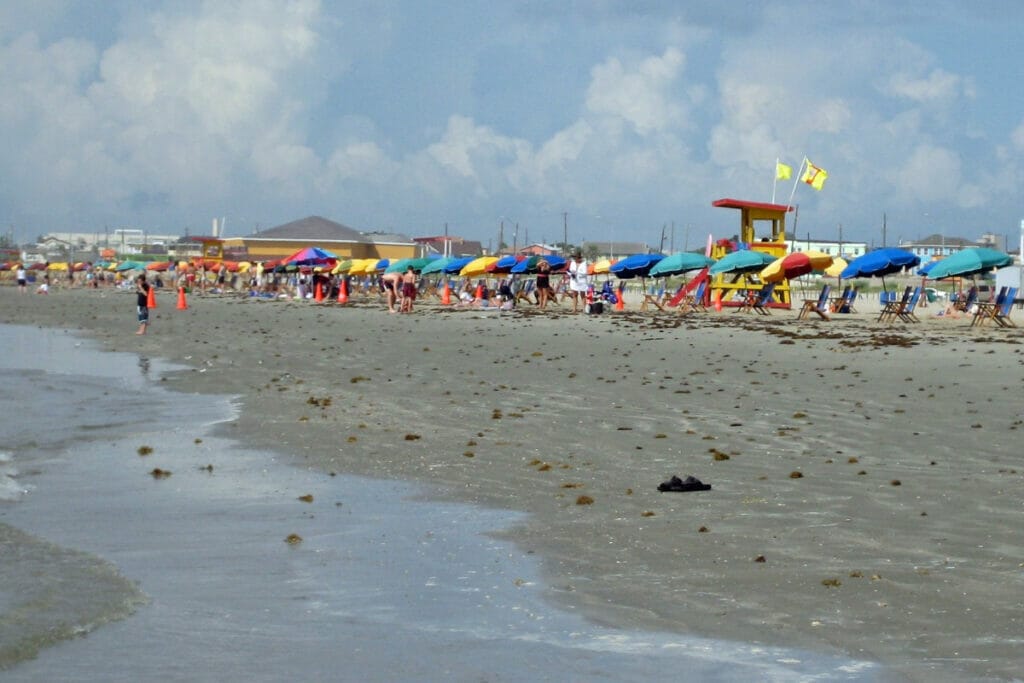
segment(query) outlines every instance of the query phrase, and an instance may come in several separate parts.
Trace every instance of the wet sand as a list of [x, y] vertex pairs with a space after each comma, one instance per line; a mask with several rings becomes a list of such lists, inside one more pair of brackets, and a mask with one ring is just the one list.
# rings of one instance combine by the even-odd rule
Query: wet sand
[[[1024, 543], [1019, 532], [1024, 494], [1024, 459], [1018, 442], [1024, 414], [1020, 393], [1024, 332], [994, 328], [970, 329], [968, 319], [936, 320], [934, 305], [917, 324], [878, 325], [871, 310], [825, 321], [798, 321], [791, 310], [765, 317], [728, 312], [675, 317], [634, 312], [588, 317], [561, 313], [450, 311], [422, 305], [412, 316], [388, 315], [376, 301], [345, 306], [193, 295], [186, 311], [175, 310], [175, 294], [161, 293], [148, 336], [136, 337], [133, 293], [77, 290], [22, 296], [0, 287], [2, 322], [56, 327], [83, 332], [109, 349], [158, 356], [192, 367], [170, 385], [197, 392], [242, 395], [242, 416], [221, 428], [233, 439], [282, 453], [304, 468], [435, 483], [450, 499], [530, 513], [508, 536], [541, 559], [553, 601], [601, 623], [805, 648], [877, 660], [912, 680], [1013, 679], [1024, 668]], [[714, 487], [708, 492], [660, 493], [656, 486], [673, 475], [698, 477]]]

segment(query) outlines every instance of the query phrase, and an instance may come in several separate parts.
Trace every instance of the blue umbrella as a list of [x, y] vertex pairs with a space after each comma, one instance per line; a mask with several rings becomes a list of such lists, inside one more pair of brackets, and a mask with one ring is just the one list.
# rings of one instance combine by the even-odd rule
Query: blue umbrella
[[890, 274], [897, 273], [907, 268], [917, 266], [920, 262], [920, 257], [906, 250], [897, 248], [881, 248], [862, 255], [852, 260], [840, 274], [840, 279], [849, 279], [861, 277], [881, 277], [883, 289], [885, 289], [884, 276]]
[[553, 255], [536, 256], [532, 256], [518, 263], [510, 269], [510, 273], [515, 274], [525, 274], [536, 273], [538, 263], [542, 260], [547, 262], [551, 271], [557, 271], [566, 265], [566, 259], [560, 256], [551, 254]]
[[695, 270], [699, 270], [708, 267], [713, 264], [713, 260], [701, 254], [690, 252], [680, 252], [666, 257], [659, 261], [650, 269], [649, 276], [654, 277], [668, 277]]
[[897, 248], [882, 248], [867, 253], [852, 260], [840, 274], [841, 279], [851, 279], [861, 277], [880, 277], [899, 272], [910, 267], [917, 266], [920, 262], [920, 257], [906, 250]]
[[447, 274], [457, 274], [476, 257], [461, 257], [459, 258], [451, 259], [444, 267], [443, 271]]
[[654, 266], [664, 258], [661, 254], [634, 254], [622, 259], [611, 266], [610, 272], [621, 279], [628, 279], [636, 277], [646, 278]]
[[737, 273], [758, 272], [774, 261], [776, 257], [764, 252], [751, 250], [739, 250], [725, 255], [710, 267], [709, 273], [713, 275], [731, 273]]
[[932, 279], [941, 279], [949, 277], [969, 277], [984, 273], [993, 269], [1008, 266], [1013, 263], [1013, 258], [1001, 251], [984, 248], [969, 248], [953, 254], [938, 262], [928, 270], [928, 277]]

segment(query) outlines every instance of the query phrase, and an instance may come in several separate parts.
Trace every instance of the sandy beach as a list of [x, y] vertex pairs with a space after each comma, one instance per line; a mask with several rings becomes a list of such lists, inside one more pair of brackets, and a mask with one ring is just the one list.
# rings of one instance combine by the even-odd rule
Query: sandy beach
[[[1024, 544], [1018, 528], [1024, 507], [1024, 463], [1019, 444], [1024, 412], [1020, 391], [1024, 332], [935, 317], [937, 307], [922, 310], [920, 324], [880, 324], [870, 305], [830, 321], [798, 321], [794, 310], [763, 316], [730, 312], [678, 316], [627, 311], [599, 316], [443, 309], [423, 304], [413, 315], [389, 315], [376, 300], [347, 306], [212, 296], [190, 296], [188, 310], [175, 310], [175, 293], [161, 292], [148, 335], [136, 337], [133, 293], [76, 289], [36, 297], [2, 286], [0, 322], [70, 329], [100, 341], [105, 349], [140, 353], [189, 366], [171, 385], [195, 393], [238, 394], [244, 406], [239, 419], [220, 428], [233, 439], [288, 456], [298, 467], [429, 483], [441, 498], [526, 512], [527, 520], [507, 535], [522, 549], [541, 558], [552, 601], [601, 623], [803, 648], [879, 661], [906, 680], [1013, 680], [1024, 668]], [[672, 475], [697, 477], [713, 486], [706, 492], [662, 493], [656, 487]]]

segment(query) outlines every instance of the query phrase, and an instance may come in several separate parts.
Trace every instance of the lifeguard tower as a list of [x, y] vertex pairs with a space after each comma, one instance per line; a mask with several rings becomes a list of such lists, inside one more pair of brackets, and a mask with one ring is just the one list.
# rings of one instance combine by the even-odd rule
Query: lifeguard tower
[[[713, 201], [712, 206], [740, 210], [741, 222], [740, 241], [746, 244], [750, 250], [762, 252], [778, 258], [786, 255], [788, 247], [786, 242], [785, 225], [786, 213], [792, 210], [790, 206], [726, 198]], [[735, 274], [723, 273], [713, 277], [710, 284], [710, 295], [713, 302], [720, 293], [723, 306], [740, 306], [744, 297], [760, 289], [764, 286], [754, 274]], [[791, 307], [789, 280], [784, 280], [776, 285], [771, 302], [767, 306], [787, 309]], [[717, 243], [712, 246], [711, 257], [717, 260], [729, 253], [729, 247]]]

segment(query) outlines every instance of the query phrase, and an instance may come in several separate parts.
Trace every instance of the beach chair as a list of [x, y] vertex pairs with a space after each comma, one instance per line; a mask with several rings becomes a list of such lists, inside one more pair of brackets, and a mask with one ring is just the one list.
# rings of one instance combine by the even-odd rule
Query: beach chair
[[707, 279], [699, 283], [696, 289], [681, 300], [677, 310], [677, 315], [684, 315], [688, 313], [698, 311], [703, 312], [707, 312], [707, 308], [704, 302], [704, 299], [707, 287]]
[[895, 312], [895, 318], [891, 319], [890, 323], [898, 319], [904, 322], [920, 322], [915, 313], [915, 309], [921, 300], [923, 293], [923, 289], [919, 286], [914, 288], [910, 298], [905, 305]]
[[[971, 323], [971, 327], [983, 325], [986, 321], [995, 319], [996, 315], [996, 311], [1000, 309], [1004, 306], [1009, 288], [1003, 285], [1000, 289], [994, 301], [980, 302], [976, 303], [977, 309]], [[1010, 298], [1011, 303], [1013, 298]]]
[[843, 302], [849, 294], [851, 290], [851, 285], [846, 285], [842, 293], [837, 297], [832, 298], [829, 308], [831, 312], [838, 312], [838, 308], [841, 302]]
[[803, 319], [812, 313], [816, 313], [822, 320], [830, 320], [829, 314], [830, 312], [829, 299], [829, 295], [831, 291], [831, 286], [827, 284], [823, 286], [818, 299], [804, 299], [803, 304], [798, 315], [798, 319]]
[[766, 285], [760, 290], [753, 293], [753, 296], [749, 296], [744, 299], [737, 312], [756, 312], [762, 315], [770, 315], [770, 311], [767, 305], [771, 302], [776, 283], [771, 283]]
[[665, 292], [663, 285], [659, 291], [653, 286], [645, 293], [641, 308], [642, 311], [647, 311], [649, 305], [652, 305], [660, 311], [665, 311], [662, 302]]
[[992, 316], [992, 320], [1002, 327], [1016, 327], [1016, 324], [1009, 317], [1019, 288], [1012, 287], [1008, 289], [1001, 306], [994, 307], [994, 311]]
[[858, 294], [858, 289], [854, 286], [843, 292], [843, 295], [833, 301], [832, 312], [839, 313], [857, 313], [854, 303]]
[[913, 293], [913, 286], [907, 286], [901, 299], [897, 300], [889, 299], [884, 302], [879, 316], [876, 322], [890, 322], [895, 319], [899, 311], [903, 309]]
[[954, 303], [954, 308], [959, 311], [966, 312], [970, 311], [971, 307], [977, 302], [978, 292], [977, 286], [972, 286], [965, 297], [958, 298]]

